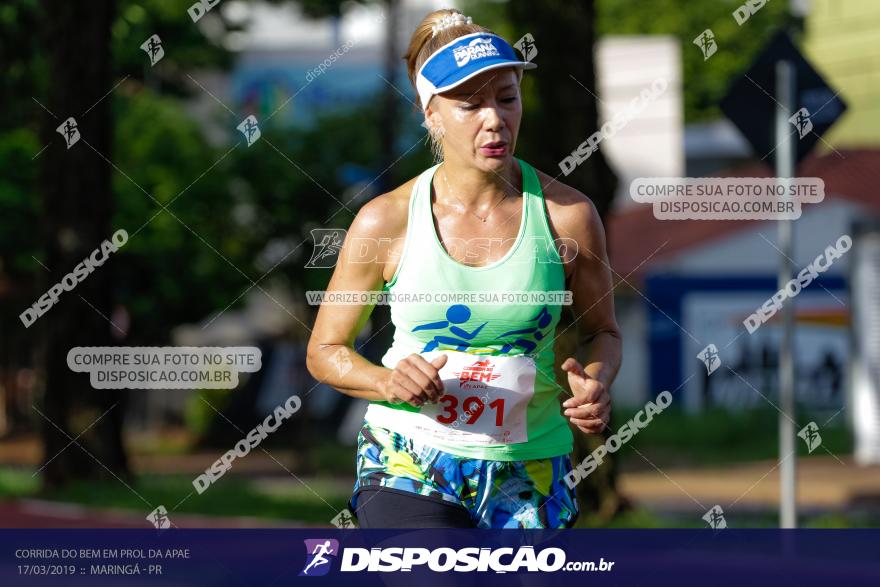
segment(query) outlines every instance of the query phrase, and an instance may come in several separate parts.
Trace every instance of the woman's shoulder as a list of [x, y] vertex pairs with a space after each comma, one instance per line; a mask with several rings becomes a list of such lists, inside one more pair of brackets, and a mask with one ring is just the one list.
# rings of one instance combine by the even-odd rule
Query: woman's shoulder
[[360, 208], [352, 225], [358, 232], [365, 236], [369, 236], [391, 238], [405, 231], [408, 219], [409, 203], [412, 191], [418, 176], [413, 178], [388, 192], [378, 195], [367, 202]]
[[601, 224], [597, 210], [591, 199], [579, 190], [560, 181], [554, 177], [535, 168], [541, 187], [551, 224], [560, 237], [566, 237], [578, 239], [587, 236], [590, 230]]

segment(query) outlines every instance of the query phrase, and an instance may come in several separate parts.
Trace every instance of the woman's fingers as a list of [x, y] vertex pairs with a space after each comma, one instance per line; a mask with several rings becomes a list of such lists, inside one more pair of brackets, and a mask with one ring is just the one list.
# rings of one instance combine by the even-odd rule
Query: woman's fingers
[[592, 417], [597, 417], [605, 410], [610, 408], [611, 400], [609, 394], [603, 394], [596, 403], [586, 403], [579, 406], [569, 407], [564, 410], [563, 414], [567, 417], [573, 417], [583, 419], [588, 419]]
[[581, 407], [565, 409], [563, 413], [566, 417], [572, 418], [587, 419], [599, 417], [602, 412], [605, 408], [602, 404], [588, 404]]
[[409, 380], [413, 384], [407, 388], [410, 389], [423, 400], [432, 400], [438, 394], [432, 381], [419, 367], [410, 362], [404, 362], [401, 366], [401, 371]]
[[[391, 395], [418, 408], [426, 402], [437, 402], [444, 392], [442, 381], [440, 377], [438, 368], [418, 354], [414, 353], [398, 362], [392, 374], [391, 381]], [[446, 361], [436, 361], [442, 365]]]
[[582, 431], [588, 433], [601, 433], [607, 425], [605, 421], [598, 419], [593, 419], [585, 420], [572, 418], [570, 421]]
[[582, 378], [586, 378], [586, 374], [581, 364], [577, 360], [572, 357], [569, 357], [561, 364], [560, 368], [568, 373], [575, 375]]
[[[611, 409], [610, 402], [600, 406], [596, 403], [584, 408], [570, 408], [565, 411], [565, 415], [570, 419], [571, 423], [586, 433], [599, 433], [603, 431], [610, 421]], [[571, 415], [568, 412], [578, 412]]]
[[396, 369], [392, 381], [392, 393], [401, 400], [417, 407], [422, 405], [425, 400], [421, 397], [421, 392], [419, 386], [405, 373], [399, 369]]
[[420, 355], [414, 355], [412, 359], [413, 364], [428, 380], [431, 386], [429, 390], [434, 401], [444, 394], [444, 387], [438, 369], [430, 362]]

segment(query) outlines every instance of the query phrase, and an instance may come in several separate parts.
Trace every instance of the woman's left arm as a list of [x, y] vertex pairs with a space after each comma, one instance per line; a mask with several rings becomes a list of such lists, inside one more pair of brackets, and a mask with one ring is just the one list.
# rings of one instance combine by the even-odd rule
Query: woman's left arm
[[621, 335], [614, 312], [614, 297], [611, 270], [606, 251], [605, 231], [593, 202], [579, 191], [569, 188], [566, 203], [554, 220], [560, 237], [571, 239], [565, 241], [574, 246], [564, 254], [564, 259], [572, 268], [566, 284], [572, 293], [572, 307], [578, 332], [577, 356], [585, 355], [583, 364], [574, 357], [566, 358], [561, 367], [567, 374], [572, 397], [563, 402], [564, 414], [581, 432], [588, 433], [600, 433], [610, 421], [611, 403], [609, 389], [620, 367], [622, 346]]

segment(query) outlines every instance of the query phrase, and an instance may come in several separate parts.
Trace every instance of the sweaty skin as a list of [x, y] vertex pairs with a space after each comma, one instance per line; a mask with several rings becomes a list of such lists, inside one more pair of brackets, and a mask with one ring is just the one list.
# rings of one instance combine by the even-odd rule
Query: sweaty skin
[[[504, 257], [515, 238], [522, 210], [521, 173], [513, 158], [522, 112], [519, 87], [520, 73], [510, 67], [481, 73], [447, 93], [433, 96], [425, 111], [426, 125], [441, 133], [444, 161], [434, 177], [432, 206], [435, 228], [450, 256], [461, 263], [480, 267]], [[578, 331], [578, 359], [569, 356], [562, 362], [572, 397], [563, 402], [564, 415], [583, 433], [598, 433], [609, 423], [611, 409], [609, 390], [621, 364], [621, 337], [614, 313], [611, 272], [607, 257], [604, 230], [594, 205], [583, 193], [538, 170], [553, 237], [575, 245], [561, 249], [567, 289], [573, 293], [572, 309]], [[430, 363], [417, 354], [409, 355], [393, 369], [374, 364], [353, 350], [353, 341], [369, 317], [373, 306], [327, 305], [319, 309], [307, 352], [307, 368], [315, 378], [353, 397], [371, 400], [403, 401], [415, 406], [438, 399], [442, 392], [439, 372], [446, 360], [443, 354]], [[349, 229], [327, 290], [379, 291], [395, 274], [406, 234], [409, 199], [416, 177], [399, 187], [364, 204]], [[375, 255], [365, 261], [351, 243], [362, 238], [379, 244]], [[479, 147], [500, 141], [508, 143], [503, 156], [485, 156]], [[351, 363], [344, 373], [338, 367], [340, 354]], [[504, 246], [485, 248], [486, 239], [498, 239]], [[487, 217], [485, 224], [476, 216]]]

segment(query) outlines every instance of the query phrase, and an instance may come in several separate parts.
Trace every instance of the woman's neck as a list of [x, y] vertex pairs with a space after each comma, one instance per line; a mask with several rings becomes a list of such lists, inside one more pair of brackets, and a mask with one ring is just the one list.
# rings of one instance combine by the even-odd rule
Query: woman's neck
[[439, 180], [440, 185], [449, 189], [462, 203], [475, 208], [493, 204], [506, 195], [510, 196], [520, 193], [522, 184], [521, 171], [514, 158], [510, 157], [507, 164], [499, 170], [483, 170], [451, 160], [444, 160], [438, 170]]

